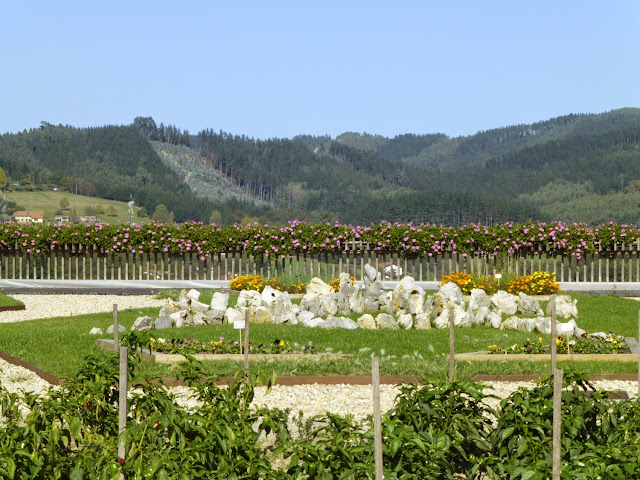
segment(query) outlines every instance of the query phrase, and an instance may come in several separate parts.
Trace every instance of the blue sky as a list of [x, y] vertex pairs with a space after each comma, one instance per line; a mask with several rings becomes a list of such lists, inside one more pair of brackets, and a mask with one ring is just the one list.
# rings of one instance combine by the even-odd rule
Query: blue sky
[[637, 0], [587, 1], [358, 1], [118, 1], [0, 1], [0, 134], [38, 127], [40, 121], [81, 127], [131, 123], [136, 116], [152, 116], [156, 121], [173, 124], [192, 133], [208, 128], [259, 138], [290, 137], [300, 134], [337, 135], [348, 130], [392, 136], [404, 133], [443, 133], [455, 137], [502, 126], [529, 123], [571, 113], [599, 113], [622, 107], [640, 107], [640, 4]]

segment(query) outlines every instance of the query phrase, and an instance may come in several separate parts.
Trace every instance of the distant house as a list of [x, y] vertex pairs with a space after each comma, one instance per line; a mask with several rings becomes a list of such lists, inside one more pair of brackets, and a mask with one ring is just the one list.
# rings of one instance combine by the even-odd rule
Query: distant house
[[65, 215], [57, 215], [54, 217], [55, 221], [55, 222], [62, 223], [66, 223], [70, 222], [70, 217]]
[[81, 224], [88, 224], [99, 223], [100, 221], [98, 217], [94, 216], [81, 216], [79, 220]]
[[20, 224], [37, 223], [44, 223], [44, 211], [17, 211], [13, 213], [13, 218], [15, 222]]

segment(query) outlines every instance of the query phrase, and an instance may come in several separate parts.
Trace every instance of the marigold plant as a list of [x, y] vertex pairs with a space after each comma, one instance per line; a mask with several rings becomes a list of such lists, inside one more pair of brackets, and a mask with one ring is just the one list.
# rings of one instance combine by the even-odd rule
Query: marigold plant
[[262, 292], [267, 285], [276, 290], [294, 294], [305, 293], [308, 282], [304, 282], [297, 278], [293, 283], [288, 277], [280, 277], [268, 279], [259, 275], [245, 275], [236, 277], [229, 282], [229, 288], [233, 290], [254, 290], [260, 292]]
[[516, 294], [523, 292], [529, 295], [546, 295], [559, 293], [561, 290], [555, 279], [555, 274], [541, 271], [536, 271], [532, 275], [520, 276], [508, 283], [507, 290], [509, 293]]

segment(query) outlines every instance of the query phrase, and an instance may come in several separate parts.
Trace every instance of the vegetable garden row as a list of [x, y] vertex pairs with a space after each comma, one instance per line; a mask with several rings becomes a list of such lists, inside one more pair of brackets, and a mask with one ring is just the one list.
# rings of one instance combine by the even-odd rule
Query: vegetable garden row
[[[116, 479], [122, 473], [127, 478], [186, 479], [198, 478], [233, 479], [374, 479], [374, 429], [371, 418], [356, 422], [352, 417], [328, 414], [308, 419], [294, 416], [292, 425], [287, 420], [292, 412], [251, 406], [256, 378], [239, 378], [228, 388], [221, 388], [209, 381], [195, 381], [201, 373], [192, 361], [179, 372], [191, 386], [200, 406], [191, 410], [180, 405], [165, 386], [153, 386], [150, 379], [131, 396], [124, 431], [118, 435], [118, 355], [89, 357], [84, 367], [58, 390], [44, 395], [10, 393], [0, 385], [0, 475], [4, 478], [36, 479], [83, 478]], [[458, 382], [403, 385], [393, 408], [382, 417], [382, 440], [384, 478], [429, 480], [446, 478], [540, 480], [551, 477], [552, 461], [553, 381], [543, 382], [534, 390], [518, 389], [495, 411], [482, 402], [486, 395], [481, 384]], [[588, 380], [568, 373], [562, 398], [562, 479], [617, 479], [640, 478], [640, 404], [636, 401], [613, 401], [606, 392], [590, 391]], [[134, 357], [129, 363], [129, 380], [136, 382]], [[25, 418], [21, 404], [30, 408]]]

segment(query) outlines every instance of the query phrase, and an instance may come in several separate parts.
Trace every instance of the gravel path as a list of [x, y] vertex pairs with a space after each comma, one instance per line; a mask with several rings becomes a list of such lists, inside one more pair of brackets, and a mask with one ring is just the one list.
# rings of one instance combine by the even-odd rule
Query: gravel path
[[[254, 404], [280, 408], [288, 408], [296, 415], [300, 409], [308, 416], [330, 412], [340, 414], [352, 413], [357, 419], [373, 413], [371, 386], [353, 385], [315, 385], [283, 386], [275, 385], [269, 395], [265, 395], [265, 388], [261, 387], [256, 389]], [[65, 316], [112, 311], [115, 303], [122, 309], [140, 307], [161, 307], [166, 301], [147, 296], [80, 295], [12, 295], [26, 305], [26, 311], [0, 312], [0, 323], [25, 321], [38, 318]], [[0, 358], [0, 380], [3, 386], [14, 392], [22, 390], [44, 393], [50, 387], [49, 384], [29, 370], [10, 364]], [[535, 382], [486, 382], [500, 398], [504, 398], [519, 387], [534, 388]], [[627, 391], [631, 397], [637, 396], [637, 382], [613, 381], [599, 381], [593, 383], [597, 388], [602, 389]], [[383, 411], [389, 410], [393, 405], [398, 389], [391, 385], [381, 385], [381, 406]], [[192, 403], [188, 400], [189, 392], [185, 387], [177, 387], [173, 390], [182, 398], [181, 403]], [[487, 403], [495, 408], [500, 400], [489, 399]]]

